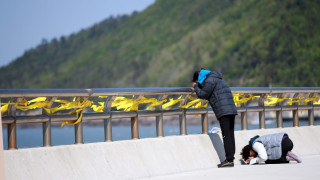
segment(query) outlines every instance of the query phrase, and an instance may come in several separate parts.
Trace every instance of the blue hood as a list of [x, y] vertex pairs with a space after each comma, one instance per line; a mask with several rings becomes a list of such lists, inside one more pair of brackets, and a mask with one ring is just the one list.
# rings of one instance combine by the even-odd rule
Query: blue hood
[[203, 82], [206, 78], [211, 72], [212, 71], [202, 69], [199, 73], [198, 79], [198, 83], [200, 84], [204, 83]]

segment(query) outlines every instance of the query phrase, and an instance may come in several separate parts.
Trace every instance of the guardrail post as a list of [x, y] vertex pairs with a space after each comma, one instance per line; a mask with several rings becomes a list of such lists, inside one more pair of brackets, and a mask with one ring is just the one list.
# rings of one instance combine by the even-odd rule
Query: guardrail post
[[[241, 112], [241, 129], [243, 130], [247, 130], [248, 129], [247, 116], [247, 107], [245, 112]], [[244, 102], [243, 104], [240, 105], [240, 107], [245, 107], [246, 106]]]
[[[131, 127], [132, 139], [139, 139], [139, 131], [138, 116], [138, 112], [136, 112], [136, 116], [131, 118]], [[133, 98], [134, 99], [138, 101], [144, 96], [142, 96], [140, 95]]]
[[183, 113], [182, 115], [179, 115], [179, 119], [180, 131], [180, 135], [187, 135], [186, 124], [186, 111], [184, 108]]
[[265, 112], [264, 101], [267, 95], [265, 94], [261, 94], [259, 101], [259, 106], [262, 107], [263, 107], [263, 111], [259, 111], [259, 125], [260, 129], [265, 129], [266, 125], [265, 127]]
[[[16, 106], [14, 105], [9, 105], [8, 112], [8, 116], [13, 116], [13, 117], [15, 120], [13, 124], [8, 124], [7, 128], [8, 138], [8, 149], [10, 150], [17, 149], [17, 144], [16, 125]], [[21, 98], [18, 98], [14, 101], [17, 105], [23, 99]]]
[[[45, 122], [42, 123], [43, 129], [43, 146], [45, 147], [52, 146], [52, 142], [51, 129], [51, 114], [52, 116], [51, 112], [49, 113], [47, 113], [43, 108], [42, 113], [44, 115], [48, 115], [49, 117], [49, 121]], [[49, 102], [50, 100], [50, 104], [49, 104], [45, 107], [48, 109], [50, 109], [53, 103], [57, 98], [58, 97], [53, 97], [48, 100]]]
[[[156, 110], [161, 111], [161, 112], [160, 116], [156, 116], [156, 129], [157, 137], [163, 137], [164, 135], [163, 124], [163, 120], [162, 105], [160, 105], [156, 107]], [[162, 95], [158, 97], [158, 101], [160, 101], [166, 99], [168, 95]]]
[[[183, 109], [182, 115], [179, 115], [179, 119], [180, 131], [180, 135], [187, 135], [186, 120], [186, 109]], [[184, 100], [181, 100], [180, 105], [185, 105], [187, 103], [187, 99], [188, 99], [190, 95], [186, 95], [181, 98]]]
[[[74, 125], [75, 131], [75, 144], [83, 144], [83, 123], [81, 118], [81, 121], [78, 123]], [[88, 97], [81, 97], [77, 99], [81, 101], [79, 102], [82, 102], [88, 99]]]
[[[297, 108], [297, 109], [292, 111], [293, 115], [293, 127], [299, 127], [299, 121], [298, 112], [298, 107], [299, 103], [294, 103], [291, 105], [295, 105]], [[299, 93], [295, 93], [293, 97], [294, 98], [298, 97], [299, 95]]]
[[[279, 128], [283, 128], [283, 124], [282, 111], [282, 107], [281, 105], [281, 110], [280, 111], [276, 111], [277, 126]], [[278, 98], [283, 98], [284, 96], [284, 94], [280, 94], [279, 96], [278, 94]], [[276, 106], [280, 106], [280, 105], [279, 101], [277, 104], [276, 102]]]
[[201, 114], [202, 129], [202, 134], [207, 134], [208, 132], [208, 110], [205, 114]]
[[52, 146], [51, 135], [51, 116], [50, 116], [48, 121], [43, 123], [42, 124], [43, 128], [42, 126], [43, 130], [43, 146], [45, 147]]
[[113, 101], [115, 100], [116, 96], [110, 96], [112, 97], [108, 97], [105, 102], [105, 106], [104, 111], [108, 113], [109, 113], [109, 118], [105, 119], [104, 120], [104, 130], [105, 142], [111, 142], [112, 140], [112, 119], [111, 106]]
[[7, 129], [8, 145], [8, 149], [10, 150], [17, 149], [17, 143], [16, 128], [16, 123], [12, 123], [14, 124], [9, 124], [7, 125]]
[[75, 131], [75, 144], [83, 144], [83, 128], [82, 119], [80, 122], [74, 125]]
[[111, 112], [109, 117], [111, 118], [105, 119], [104, 120], [104, 128], [105, 142], [109, 142], [113, 141], [112, 138], [112, 115]]
[[139, 139], [139, 132], [138, 117], [138, 113], [136, 117], [132, 117], [131, 120], [131, 127], [132, 139]]
[[156, 129], [157, 137], [162, 137], [164, 136], [163, 123], [163, 113], [161, 113], [160, 116], [156, 116]]
[[[307, 102], [309, 103], [307, 104], [313, 106], [311, 107], [313, 108], [308, 110], [308, 114], [309, 126], [313, 126], [314, 124], [314, 110], [313, 101], [309, 101], [311, 102]], [[308, 96], [311, 98], [315, 97], [316, 95], [313, 93], [312, 93]]]

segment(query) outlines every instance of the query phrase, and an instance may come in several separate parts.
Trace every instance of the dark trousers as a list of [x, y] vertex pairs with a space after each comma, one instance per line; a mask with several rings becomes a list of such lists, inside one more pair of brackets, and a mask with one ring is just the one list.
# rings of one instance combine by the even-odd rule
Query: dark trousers
[[283, 163], [287, 163], [290, 161], [287, 161], [286, 157], [287, 153], [293, 149], [293, 143], [290, 138], [286, 135], [285, 135], [282, 140], [281, 144], [282, 150], [282, 155], [280, 159], [274, 160], [268, 160], [264, 162], [267, 164], [274, 164]]
[[233, 162], [234, 158], [235, 150], [235, 146], [234, 129], [235, 115], [225, 115], [227, 116], [222, 116], [222, 117], [218, 119], [221, 128], [223, 140], [226, 157], [226, 160], [229, 162]]

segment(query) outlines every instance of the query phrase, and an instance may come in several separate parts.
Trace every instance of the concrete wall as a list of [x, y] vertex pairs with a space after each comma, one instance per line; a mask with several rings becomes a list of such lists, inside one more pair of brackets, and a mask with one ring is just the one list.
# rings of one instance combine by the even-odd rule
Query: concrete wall
[[[216, 134], [200, 135], [174, 136], [160, 138], [152, 138], [111, 142], [95, 143], [76, 145], [70, 145], [50, 147], [44, 147], [14, 150], [8, 151], [7, 149], [4, 154], [5, 158], [6, 178], [9, 179], [129, 179], [143, 177], [148, 177], [211, 168], [216, 168], [216, 166], [224, 157], [223, 145], [221, 140], [221, 136]], [[257, 130], [239, 131], [236, 132], [236, 142], [237, 150], [236, 155], [237, 161], [240, 157], [239, 152], [252, 136], [284, 131], [288, 133], [295, 146], [293, 150], [297, 155], [304, 156], [320, 154], [320, 126], [315, 126], [311, 127], [286, 128], [278, 129]]]

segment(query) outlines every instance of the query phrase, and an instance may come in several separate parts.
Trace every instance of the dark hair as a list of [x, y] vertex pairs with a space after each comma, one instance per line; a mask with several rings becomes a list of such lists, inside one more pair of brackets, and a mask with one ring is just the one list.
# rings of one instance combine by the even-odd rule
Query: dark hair
[[247, 146], [244, 146], [241, 153], [239, 154], [242, 155], [242, 159], [247, 160], [249, 158], [250, 154], [250, 150], [252, 150], [252, 149], [250, 145], [245, 145]]
[[196, 82], [198, 80], [199, 72], [201, 71], [195, 71], [193, 77], [192, 82]]

